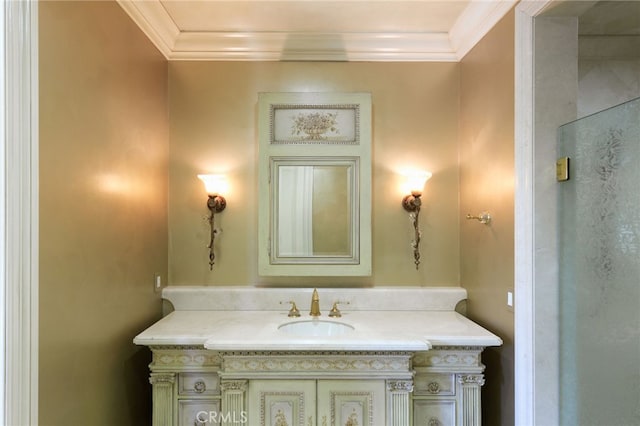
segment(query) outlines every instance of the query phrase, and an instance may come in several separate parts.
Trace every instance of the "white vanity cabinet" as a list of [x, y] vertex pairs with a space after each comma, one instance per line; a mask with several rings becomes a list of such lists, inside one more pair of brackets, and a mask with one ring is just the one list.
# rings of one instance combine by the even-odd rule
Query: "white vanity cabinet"
[[309, 351], [218, 352], [195, 346], [151, 346], [153, 357], [150, 376], [153, 392], [153, 426], [206, 426], [210, 425], [291, 426], [481, 426], [480, 390], [484, 382], [481, 354], [483, 347], [437, 347], [425, 352]]
[[[453, 310], [467, 294], [460, 288], [408, 289], [322, 289], [321, 296], [328, 302], [320, 303], [321, 318], [290, 318], [278, 301], [312, 298], [312, 291], [294, 289], [179, 288], [163, 291], [163, 296], [173, 304], [175, 310], [136, 336], [134, 342], [151, 348], [153, 359], [149, 367], [153, 398], [153, 426], [285, 426], [481, 426], [481, 390], [485, 380], [481, 354], [485, 347], [502, 345], [501, 339]], [[290, 324], [315, 324], [323, 323], [331, 333], [314, 335], [295, 329], [282, 329]], [[341, 319], [326, 316], [334, 300], [350, 301], [349, 310], [343, 311]], [[333, 334], [333, 321], [349, 328], [343, 333]], [[405, 310], [393, 310], [400, 305]]]
[[409, 426], [410, 394], [413, 385], [410, 368], [411, 354], [402, 352], [302, 352], [296, 351], [274, 352], [217, 352], [194, 346], [151, 346], [153, 357], [150, 376], [153, 398], [153, 426], [249, 425], [254, 426], [382, 426]]

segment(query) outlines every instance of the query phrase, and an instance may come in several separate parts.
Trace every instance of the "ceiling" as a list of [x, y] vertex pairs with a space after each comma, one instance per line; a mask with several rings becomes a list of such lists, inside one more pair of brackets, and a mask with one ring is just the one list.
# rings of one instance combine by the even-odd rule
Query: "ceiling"
[[517, 0], [289, 0], [117, 0], [122, 7], [165, 56], [169, 60], [271, 60], [366, 61], [459, 61], [513, 6]]

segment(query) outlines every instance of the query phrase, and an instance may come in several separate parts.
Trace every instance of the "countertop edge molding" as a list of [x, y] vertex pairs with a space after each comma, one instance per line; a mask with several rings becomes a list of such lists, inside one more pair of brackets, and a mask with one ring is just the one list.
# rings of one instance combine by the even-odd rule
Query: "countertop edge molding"
[[[170, 286], [163, 289], [162, 298], [172, 303], [174, 310], [217, 311], [280, 311], [284, 309], [280, 302], [294, 300], [300, 308], [306, 309], [311, 299], [313, 288], [266, 288], [250, 287]], [[321, 310], [328, 310], [335, 301], [350, 302], [345, 308], [351, 311], [453, 311], [457, 304], [467, 298], [467, 291], [461, 287], [376, 287], [374, 288], [318, 288]]]

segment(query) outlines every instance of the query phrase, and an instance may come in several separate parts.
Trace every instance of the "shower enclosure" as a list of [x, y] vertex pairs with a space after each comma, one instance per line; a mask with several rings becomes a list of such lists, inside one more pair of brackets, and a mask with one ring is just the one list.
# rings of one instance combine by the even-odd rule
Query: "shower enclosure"
[[559, 183], [560, 349], [560, 419], [563, 426], [608, 425], [640, 425], [640, 97], [560, 127], [558, 136], [560, 157], [569, 157], [569, 179]]

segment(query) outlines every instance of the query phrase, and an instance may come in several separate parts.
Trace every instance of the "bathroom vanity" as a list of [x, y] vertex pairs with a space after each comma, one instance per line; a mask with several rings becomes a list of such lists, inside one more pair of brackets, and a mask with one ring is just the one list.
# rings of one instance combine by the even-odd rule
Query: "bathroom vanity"
[[[153, 426], [198, 426], [211, 424], [264, 426], [337, 426], [480, 425], [480, 390], [484, 382], [481, 354], [485, 347], [502, 345], [499, 338], [466, 318], [454, 308], [467, 297], [462, 288], [419, 288], [319, 289], [321, 317], [309, 317], [312, 289], [175, 287], [165, 289], [162, 296], [173, 304], [174, 311], [136, 337], [134, 343], [149, 346], [153, 354], [150, 377], [153, 394]], [[295, 301], [301, 312], [301, 317], [289, 317], [289, 301]], [[336, 301], [340, 301], [341, 317], [327, 316]]]

